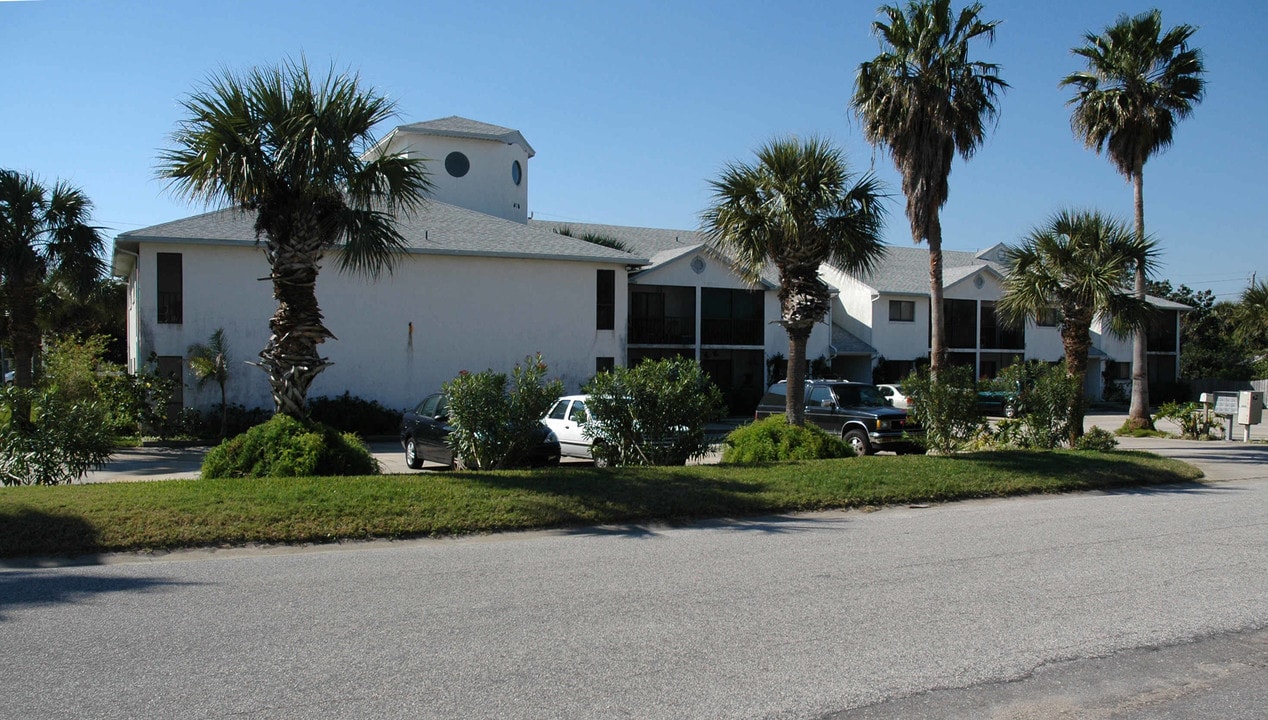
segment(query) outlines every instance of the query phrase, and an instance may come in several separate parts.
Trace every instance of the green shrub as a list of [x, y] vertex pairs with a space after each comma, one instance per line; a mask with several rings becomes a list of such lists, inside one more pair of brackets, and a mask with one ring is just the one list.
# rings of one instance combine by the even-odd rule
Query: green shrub
[[1117, 446], [1117, 441], [1112, 433], [1098, 427], [1094, 426], [1081, 436], [1076, 443], [1075, 449], [1083, 451], [1109, 452], [1114, 450]]
[[[107, 413], [103, 404], [92, 398], [74, 398], [47, 387], [29, 389], [7, 387], [0, 389], [0, 482], [6, 485], [25, 484], [53, 485], [73, 482], [108, 459], [113, 449], [113, 436], [106, 422]], [[13, 417], [14, 409], [23, 405], [30, 407], [29, 422], [25, 427]], [[26, 403], [16, 402], [25, 397]]]
[[977, 406], [977, 388], [971, 367], [951, 367], [942, 369], [937, 382], [933, 382], [927, 368], [922, 368], [910, 374], [903, 382], [904, 391], [910, 396], [908, 414], [916, 419], [925, 430], [924, 444], [932, 454], [948, 454], [960, 450], [980, 435], [984, 422]]
[[1197, 439], [1210, 438], [1213, 430], [1220, 424], [1201, 404], [1190, 402], [1182, 404], [1173, 401], [1162, 404], [1158, 409], [1157, 416], [1171, 420], [1180, 426], [1182, 436], [1189, 439]]
[[[214, 409], [205, 411], [194, 408], [183, 408], [168, 431], [168, 436], [187, 439], [206, 440], [220, 440], [222, 414], [218, 406]], [[257, 408], [247, 408], [238, 402], [229, 405], [223, 415], [225, 429], [225, 437], [232, 437], [243, 433], [255, 426], [267, 422], [274, 414], [273, 409]]]
[[507, 375], [489, 370], [478, 373], [463, 372], [442, 386], [447, 398], [450, 424], [454, 427], [448, 438], [456, 457], [470, 469], [498, 469], [524, 466], [534, 445], [541, 441], [541, 419], [565, 390], [560, 380], [545, 381], [547, 367], [539, 354], [535, 357], [526, 357], [524, 365], [516, 365], [511, 374], [509, 391]]
[[1034, 360], [1021, 363], [1016, 363], [1004, 369], [993, 382], [993, 386], [1014, 396], [1019, 415], [1015, 421], [999, 423], [997, 437], [1002, 444], [1020, 448], [1052, 449], [1060, 446], [1068, 440], [1075, 423], [1083, 421], [1081, 417], [1076, 419], [1073, 408], [1081, 402], [1081, 389], [1076, 379], [1068, 375], [1064, 361], [1054, 364]]
[[380, 467], [365, 445], [353, 434], [340, 432], [315, 422], [302, 422], [280, 413], [268, 421], [223, 442], [208, 452], [202, 467], [202, 478], [249, 477], [295, 477], [379, 474]]
[[388, 408], [376, 400], [367, 400], [352, 395], [346, 390], [342, 395], [331, 397], [321, 396], [307, 399], [307, 407], [310, 419], [325, 424], [342, 432], [353, 432], [363, 437], [382, 435], [396, 435], [400, 425], [401, 411]]
[[752, 464], [798, 460], [812, 460], [851, 457], [855, 454], [849, 444], [813, 425], [801, 426], [788, 425], [784, 414], [776, 414], [759, 421], [738, 428], [730, 433], [725, 440], [722, 462], [730, 464]]
[[614, 465], [683, 465], [690, 458], [703, 455], [710, 447], [706, 432], [707, 423], [722, 417], [724, 404], [721, 392], [695, 361], [686, 357], [644, 361], [634, 368], [620, 367], [598, 375], [585, 386], [590, 399], [586, 406], [591, 416], [585, 432], [594, 440], [593, 454], [598, 462]]

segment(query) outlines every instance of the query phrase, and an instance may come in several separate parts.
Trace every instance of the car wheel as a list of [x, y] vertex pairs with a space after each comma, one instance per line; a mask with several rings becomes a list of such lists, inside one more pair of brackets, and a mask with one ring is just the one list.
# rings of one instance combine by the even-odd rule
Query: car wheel
[[452, 457], [449, 469], [455, 471], [463, 471], [470, 468], [464, 458], [455, 452]]
[[417, 456], [417, 448], [413, 437], [409, 437], [406, 442], [405, 451], [405, 461], [408, 468], [416, 470], [422, 468], [424, 462]]
[[849, 444], [857, 456], [869, 455], [873, 452], [865, 432], [856, 429], [847, 431], [843, 437], [844, 441]]
[[1010, 404], [1005, 406], [1004, 410], [1004, 414], [1006, 418], [1016, 418], [1018, 413], [1016, 408]]
[[599, 454], [595, 454], [594, 450], [596, 446], [592, 445], [591, 453], [590, 453], [593, 460], [593, 466], [597, 468], [604, 468], [609, 467], [610, 463], [606, 455], [602, 450], [602, 445], [597, 446], [600, 450]]

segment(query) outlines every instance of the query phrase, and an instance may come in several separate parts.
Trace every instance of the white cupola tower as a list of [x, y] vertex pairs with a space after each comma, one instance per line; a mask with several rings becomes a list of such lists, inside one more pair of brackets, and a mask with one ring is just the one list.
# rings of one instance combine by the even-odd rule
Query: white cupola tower
[[424, 159], [433, 187], [431, 199], [521, 223], [528, 221], [528, 161], [536, 153], [518, 131], [456, 116], [399, 126], [383, 142], [390, 152], [405, 152], [409, 157]]

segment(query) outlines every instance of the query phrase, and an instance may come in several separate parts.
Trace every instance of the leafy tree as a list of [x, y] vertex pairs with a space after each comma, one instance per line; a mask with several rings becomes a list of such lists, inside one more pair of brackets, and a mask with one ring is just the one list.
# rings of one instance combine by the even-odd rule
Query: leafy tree
[[1244, 380], [1252, 375], [1253, 354], [1244, 341], [1235, 333], [1237, 304], [1229, 302], [1217, 302], [1211, 289], [1196, 291], [1183, 284], [1176, 289], [1166, 280], [1147, 283], [1148, 294], [1187, 305], [1193, 309], [1182, 314], [1180, 318], [1181, 346], [1181, 376], [1188, 378], [1207, 378], [1233, 380]]
[[695, 360], [678, 357], [659, 360], [646, 360], [633, 367], [618, 367], [598, 374], [584, 387], [589, 396], [586, 406], [590, 416], [583, 432], [593, 440], [592, 452], [598, 465], [679, 465], [708, 451], [707, 423], [719, 419], [725, 406], [721, 392]]
[[[90, 225], [91, 203], [81, 190], [61, 181], [48, 188], [31, 176], [8, 170], [0, 170], [0, 293], [8, 317], [7, 332], [15, 363], [14, 385], [19, 388], [31, 388], [34, 384], [33, 361], [39, 349], [41, 334], [38, 322], [38, 302], [47, 286], [62, 287], [73, 293], [86, 293], [105, 270], [100, 256], [104, 250], [104, 241], [97, 227]], [[14, 398], [14, 416], [19, 432], [30, 428], [29, 395], [21, 394]]]
[[888, 22], [876, 21], [872, 31], [881, 41], [882, 53], [859, 66], [852, 103], [870, 144], [887, 147], [901, 176], [913, 242], [928, 242], [930, 254], [931, 369], [935, 378], [945, 365], [942, 235], [939, 213], [949, 197], [948, 180], [954, 156], [970, 159], [985, 140], [987, 123], [997, 117], [996, 99], [1008, 85], [998, 75], [998, 65], [970, 59], [969, 44], [980, 37], [992, 42], [998, 21], [981, 20], [982, 3], [973, 2], [955, 15], [948, 0], [915, 0], [904, 7], [884, 6], [879, 10]]
[[[1071, 51], [1087, 61], [1087, 70], [1070, 74], [1061, 81], [1061, 87], [1074, 87], [1072, 126], [1075, 134], [1098, 153], [1105, 151], [1118, 171], [1133, 183], [1136, 236], [1143, 242], [1145, 237], [1143, 190], [1143, 168], [1149, 157], [1172, 145], [1175, 123], [1189, 116], [1204, 94], [1204, 67], [1200, 51], [1187, 45], [1196, 28], [1184, 24], [1163, 32], [1160, 12], [1155, 9], [1133, 17], [1123, 15], [1100, 35], [1089, 33], [1084, 36], [1085, 44]], [[1153, 428], [1148, 411], [1149, 406], [1145, 328], [1135, 331], [1133, 346], [1132, 395], [1128, 423], [1134, 427]], [[1137, 298], [1144, 300], [1147, 270], [1142, 263], [1136, 269], [1134, 287]]]
[[849, 173], [842, 153], [822, 139], [813, 138], [803, 142], [790, 138], [771, 141], [758, 150], [756, 164], [731, 163], [725, 168], [720, 179], [711, 181], [714, 200], [703, 216], [704, 231], [713, 245], [736, 262], [738, 268], [754, 283], [769, 262], [778, 270], [781, 323], [789, 336], [787, 416], [793, 425], [804, 425], [804, 387], [807, 340], [816, 323], [824, 318], [830, 307], [830, 290], [818, 273], [824, 262], [854, 273], [872, 268], [884, 252], [880, 237], [885, 216], [878, 181], [869, 174], [857, 179]]
[[224, 437], [227, 430], [228, 412], [226, 385], [228, 379], [230, 358], [228, 345], [223, 328], [218, 328], [212, 334], [206, 344], [198, 343], [189, 346], [187, 351], [189, 355], [188, 365], [198, 382], [200, 389], [208, 382], [215, 382], [219, 387], [221, 398], [221, 422], [220, 437]]
[[1124, 333], [1146, 324], [1152, 311], [1148, 302], [1131, 294], [1131, 280], [1136, 267], [1151, 269], [1156, 261], [1156, 242], [1133, 235], [1122, 223], [1093, 211], [1062, 211], [1045, 224], [1032, 230], [1021, 246], [1007, 249], [1004, 260], [1008, 269], [997, 311], [1004, 321], [1017, 325], [1055, 307], [1062, 316], [1060, 331], [1068, 374], [1077, 381], [1069, 426], [1072, 447], [1082, 433], [1084, 410], [1083, 392], [1091, 343], [1090, 328], [1094, 318], [1107, 319], [1113, 331]]
[[546, 381], [547, 366], [539, 353], [513, 368], [509, 382], [506, 374], [488, 370], [477, 373], [463, 372], [442, 386], [447, 397], [450, 424], [454, 427], [447, 440], [454, 450], [454, 466], [480, 470], [500, 469], [523, 466], [529, 461], [531, 450], [540, 442], [545, 431], [541, 420], [564, 391], [563, 383], [559, 379]]
[[270, 321], [271, 336], [258, 363], [267, 372], [277, 412], [304, 418], [306, 393], [313, 379], [330, 363], [319, 355], [317, 345], [334, 336], [324, 325], [314, 289], [325, 252], [337, 249], [339, 269], [375, 277], [391, 266], [406, 242], [396, 228], [395, 213], [417, 211], [431, 186], [421, 161], [387, 153], [375, 146], [372, 129], [395, 113], [393, 102], [361, 86], [358, 76], [332, 73], [315, 83], [305, 63], [286, 62], [276, 68], [255, 68], [241, 76], [225, 71], [181, 102], [189, 114], [171, 138], [175, 148], [160, 154], [160, 176], [171, 180], [174, 188], [188, 198], [231, 205], [255, 213], [255, 230], [264, 243], [277, 309]]

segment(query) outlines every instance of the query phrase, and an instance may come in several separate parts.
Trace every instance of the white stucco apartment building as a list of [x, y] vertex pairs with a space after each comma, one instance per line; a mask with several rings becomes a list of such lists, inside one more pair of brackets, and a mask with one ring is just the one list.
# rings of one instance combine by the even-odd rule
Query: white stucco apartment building
[[[518, 131], [457, 117], [399, 126], [380, 143], [390, 149], [426, 159], [436, 190], [422, 211], [398, 220], [409, 246], [391, 273], [374, 281], [337, 272], [329, 257], [316, 287], [326, 324], [336, 337], [319, 348], [334, 364], [316, 377], [309, 396], [351, 394], [397, 408], [409, 407], [462, 370], [508, 370], [539, 351], [570, 392], [577, 390], [600, 369], [671, 355], [695, 357], [722, 387], [734, 412], [748, 412], [767, 384], [767, 359], [787, 351], [773, 271], [751, 286], [694, 231], [532, 221], [528, 204], [529, 161], [536, 153]], [[229, 402], [264, 408], [272, 404], [264, 373], [249, 366], [268, 339], [268, 320], [275, 309], [264, 253], [256, 241], [253, 215], [228, 208], [121, 234], [115, 242], [114, 273], [128, 282], [128, 366], [133, 372], [149, 364], [184, 379], [182, 405], [207, 409], [219, 401], [217, 389], [199, 390], [185, 367], [188, 348], [224, 328], [234, 362], [228, 388]], [[879, 270], [868, 277], [855, 277], [824, 267], [824, 278], [836, 291], [831, 316], [810, 336], [806, 356], [830, 362], [836, 376], [871, 382], [874, 370], [900, 374], [929, 353], [927, 249], [891, 247]], [[995, 247], [979, 254], [946, 252], [946, 291], [953, 362], [973, 363], [980, 374], [990, 376], [1016, 356], [1054, 361], [1062, 356], [1056, 327], [1028, 327], [1018, 335], [992, 323], [1002, 272]], [[1130, 358], [1130, 345], [1097, 333], [1093, 360], [1103, 363], [1089, 378], [1089, 393], [1100, 394], [1101, 369]], [[1175, 312], [1170, 313], [1171, 341], [1155, 356], [1161, 377], [1175, 377], [1179, 365]], [[615, 248], [581, 239], [588, 235], [621, 243]]]

